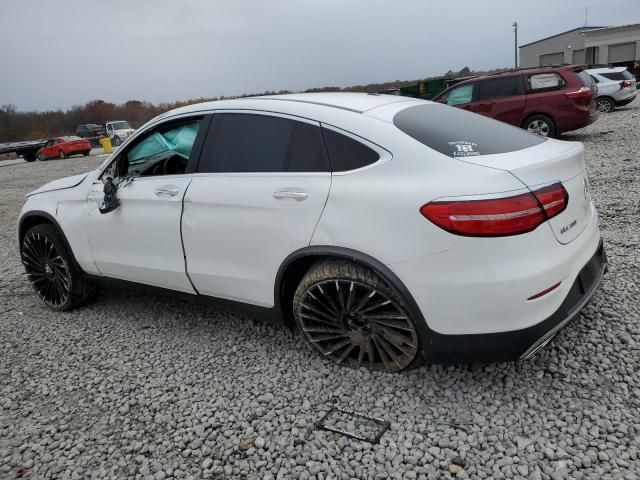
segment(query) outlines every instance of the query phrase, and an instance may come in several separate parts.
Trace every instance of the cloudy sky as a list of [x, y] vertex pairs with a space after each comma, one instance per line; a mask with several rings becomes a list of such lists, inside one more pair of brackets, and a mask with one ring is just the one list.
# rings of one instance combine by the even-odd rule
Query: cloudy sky
[[119, 103], [132, 99], [157, 102], [284, 89], [296, 90], [324, 86], [344, 86], [399, 79], [416, 79], [468, 66], [475, 69], [507, 67], [513, 63], [513, 20], [520, 24], [520, 44], [585, 24], [585, 6], [589, 7], [589, 25], [617, 25], [640, 22], [640, 0], [449, 0], [441, 1], [413, 0], [0, 0], [0, 104], [14, 104], [21, 110], [63, 109], [98, 98]]

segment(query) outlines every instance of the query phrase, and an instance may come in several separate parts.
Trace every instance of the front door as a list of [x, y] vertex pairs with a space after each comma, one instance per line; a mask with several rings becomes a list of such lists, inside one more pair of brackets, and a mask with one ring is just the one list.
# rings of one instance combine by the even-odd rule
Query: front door
[[102, 180], [93, 184], [88, 196], [87, 228], [91, 249], [96, 267], [105, 276], [192, 293], [194, 292], [186, 273], [181, 234], [182, 201], [191, 181], [191, 175], [186, 172], [196, 138], [204, 132], [199, 132], [202, 119], [187, 118], [159, 125], [140, 135], [118, 155], [102, 174], [101, 179], [111, 176], [118, 189], [116, 194], [120, 204], [115, 210], [102, 214], [99, 209], [104, 199]]
[[202, 152], [199, 166], [185, 197], [183, 221], [183, 237], [189, 275], [199, 293], [269, 307], [274, 305], [274, 284], [278, 269], [288, 255], [298, 249], [308, 246], [327, 199], [331, 183], [331, 173], [319, 124], [272, 114], [230, 113], [216, 113]]

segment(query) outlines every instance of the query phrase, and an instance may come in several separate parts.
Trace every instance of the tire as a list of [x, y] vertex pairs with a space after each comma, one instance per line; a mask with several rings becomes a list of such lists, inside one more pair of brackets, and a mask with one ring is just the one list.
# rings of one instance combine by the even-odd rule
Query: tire
[[86, 151], [82, 152], [83, 156], [88, 156], [90, 153], [90, 151]]
[[60, 150], [59, 153], [59, 158], [61, 159], [65, 159], [66, 157], [65, 153], [63, 152], [65, 151]]
[[552, 119], [545, 115], [540, 114], [536, 115], [533, 115], [524, 121], [523, 128], [531, 133], [541, 136], [545, 137], [554, 138], [556, 135], [556, 127]]
[[121, 144], [121, 141], [119, 137], [115, 135], [112, 141], [113, 145], [117, 147], [118, 146]]
[[404, 308], [404, 303], [396, 291], [388, 285], [376, 273], [361, 265], [341, 260], [319, 261], [311, 267], [299, 284], [293, 297], [293, 314], [297, 325], [306, 342], [314, 350], [336, 363], [343, 363], [353, 367], [363, 367], [373, 370], [397, 372], [411, 366], [416, 366], [422, 357], [418, 331], [414, 322]]
[[23, 157], [26, 162], [32, 162], [36, 160], [37, 156], [35, 153], [25, 153]]
[[601, 97], [597, 99], [597, 100], [599, 111], [602, 113], [609, 113], [613, 112], [616, 108], [615, 104], [613, 100], [607, 97]]
[[47, 158], [44, 154], [40, 153], [38, 153], [37, 157], [39, 161], [46, 161], [47, 159]]
[[21, 258], [28, 278], [38, 297], [51, 309], [57, 311], [67, 311], [93, 300], [97, 294], [97, 287], [94, 283], [84, 279], [81, 270], [74, 260], [61, 234], [52, 224], [46, 223], [36, 225], [27, 231], [20, 244]]

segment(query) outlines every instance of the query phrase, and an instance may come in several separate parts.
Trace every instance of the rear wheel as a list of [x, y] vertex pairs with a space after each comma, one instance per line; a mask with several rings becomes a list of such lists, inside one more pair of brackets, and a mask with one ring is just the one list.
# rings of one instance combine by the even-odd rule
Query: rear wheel
[[26, 162], [31, 162], [35, 161], [37, 157], [35, 153], [25, 153], [23, 157]]
[[39, 224], [28, 230], [21, 243], [21, 259], [26, 271], [27, 276], [33, 288], [41, 300], [49, 307], [54, 310], [61, 311], [69, 310], [93, 299], [97, 292], [97, 286], [83, 278], [81, 270], [75, 263], [61, 235], [52, 224]]
[[45, 161], [47, 159], [45, 155], [42, 153], [38, 153], [37, 156], [38, 160], [41, 161]]
[[597, 99], [599, 110], [602, 113], [609, 113], [615, 110], [615, 104], [612, 99], [605, 97], [601, 97]]
[[399, 295], [376, 274], [361, 265], [344, 261], [323, 261], [312, 266], [300, 283], [293, 297], [293, 309], [295, 320], [305, 339], [312, 348], [336, 363], [343, 363], [353, 367], [363, 367], [373, 370], [396, 372], [416, 363], [420, 350], [417, 328], [404, 307]]
[[84, 156], [88, 156], [90, 153], [90, 151], [85, 151], [82, 153]]
[[554, 123], [551, 118], [545, 115], [534, 115], [528, 118], [524, 123], [523, 128], [531, 133], [541, 136], [550, 138], [555, 137], [556, 133], [556, 128]]
[[59, 158], [62, 159], [66, 158], [66, 156], [64, 152], [65, 151], [60, 150], [59, 153]]

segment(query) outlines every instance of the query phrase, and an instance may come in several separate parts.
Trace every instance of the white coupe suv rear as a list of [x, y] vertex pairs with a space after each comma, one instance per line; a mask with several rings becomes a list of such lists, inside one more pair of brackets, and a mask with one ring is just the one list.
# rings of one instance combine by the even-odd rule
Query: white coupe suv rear
[[397, 371], [425, 360], [450, 362], [511, 360], [530, 356], [576, 316], [597, 289], [607, 265], [584, 166], [583, 144], [542, 138], [506, 124], [442, 104], [394, 96], [358, 94], [301, 94], [205, 103], [168, 112], [143, 126], [94, 172], [49, 183], [29, 195], [20, 217], [18, 236], [24, 267], [37, 295], [53, 310], [68, 310], [94, 297], [97, 283], [106, 278], [156, 287], [202, 301], [214, 300], [279, 319], [301, 331], [301, 338], [328, 360], [378, 370]]

